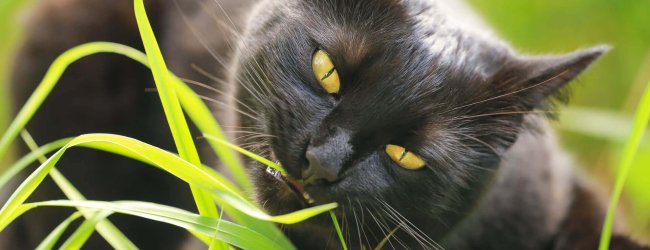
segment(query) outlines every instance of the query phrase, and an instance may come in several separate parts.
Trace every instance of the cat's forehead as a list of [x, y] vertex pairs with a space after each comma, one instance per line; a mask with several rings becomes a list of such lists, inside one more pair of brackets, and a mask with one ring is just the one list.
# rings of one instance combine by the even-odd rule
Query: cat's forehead
[[416, 45], [427, 58], [435, 58], [436, 65], [456, 69], [461, 69], [470, 73], [487, 76], [497, 70], [498, 60], [509, 53], [509, 46], [494, 37], [491, 31], [463, 2], [456, 0], [443, 1], [435, 0], [387, 0], [365, 1], [306, 1], [302, 2], [305, 10], [301, 19], [314, 38], [332, 48], [350, 64], [356, 64], [370, 53], [384, 53], [401, 49], [412, 49]]

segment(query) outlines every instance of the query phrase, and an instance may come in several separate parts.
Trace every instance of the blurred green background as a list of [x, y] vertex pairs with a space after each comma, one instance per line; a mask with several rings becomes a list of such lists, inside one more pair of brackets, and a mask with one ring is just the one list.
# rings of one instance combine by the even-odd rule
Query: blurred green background
[[[471, 4], [493, 25], [499, 34], [521, 52], [533, 54], [569, 52], [578, 48], [605, 43], [613, 46], [613, 50], [603, 57], [572, 85], [573, 97], [570, 106], [562, 109], [560, 121], [555, 123], [561, 135], [562, 142], [588, 174], [598, 180], [605, 191], [610, 189], [614, 179], [619, 152], [629, 132], [634, 109], [646, 84], [650, 79], [650, 0], [613, 1], [609, 0], [556, 0], [534, 1], [490, 0], [470, 0]], [[632, 233], [650, 240], [650, 145], [647, 135], [626, 185], [622, 206]], [[7, 86], [7, 69], [11, 64], [12, 52], [20, 42], [20, 10], [30, 2], [25, 0], [3, 0], [0, 4], [0, 131], [7, 127], [9, 97]], [[0, 168], [7, 165], [0, 161]]]

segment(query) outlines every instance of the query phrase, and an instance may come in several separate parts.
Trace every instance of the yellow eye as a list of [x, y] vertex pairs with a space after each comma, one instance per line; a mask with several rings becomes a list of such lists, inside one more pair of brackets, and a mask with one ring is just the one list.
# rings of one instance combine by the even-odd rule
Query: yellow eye
[[319, 50], [313, 55], [312, 62], [312, 68], [315, 75], [321, 86], [330, 94], [335, 94], [339, 92], [340, 86], [340, 81], [338, 73], [331, 59], [327, 53], [323, 50]]
[[385, 150], [391, 159], [400, 166], [407, 169], [412, 170], [417, 170], [423, 168], [425, 165], [425, 161], [418, 156], [410, 152], [403, 147], [395, 145], [388, 144]]

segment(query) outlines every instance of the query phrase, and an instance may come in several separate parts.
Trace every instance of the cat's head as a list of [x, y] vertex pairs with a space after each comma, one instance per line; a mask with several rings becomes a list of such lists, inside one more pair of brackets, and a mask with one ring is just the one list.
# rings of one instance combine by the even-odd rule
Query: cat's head
[[[244, 134], [243, 144], [277, 161], [287, 170], [289, 177], [304, 183], [304, 188], [318, 204], [338, 202], [340, 214], [365, 213], [367, 209], [413, 218], [440, 218], [440, 225], [451, 226], [469, 209], [488, 184], [499, 164], [501, 154], [513, 144], [524, 125], [524, 115], [534, 110], [544, 110], [548, 99], [605, 51], [605, 47], [590, 48], [565, 55], [536, 57], [516, 55], [507, 45], [484, 34], [479, 28], [465, 25], [445, 7], [422, 1], [306, 1], [269, 1], [258, 8], [251, 17], [251, 23], [241, 42], [234, 81], [238, 82], [239, 109], [252, 115], [240, 115], [241, 126], [260, 134]], [[258, 183], [258, 195], [266, 209], [273, 213], [288, 212], [305, 206], [301, 196], [295, 195], [287, 185], [266, 173], [262, 165], [252, 165], [251, 170]]]

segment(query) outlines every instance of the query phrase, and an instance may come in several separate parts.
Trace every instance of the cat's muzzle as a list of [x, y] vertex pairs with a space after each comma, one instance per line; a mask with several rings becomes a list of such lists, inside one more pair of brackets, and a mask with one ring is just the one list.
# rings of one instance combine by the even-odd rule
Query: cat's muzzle
[[269, 166], [266, 168], [266, 172], [272, 176], [279, 181], [286, 184], [297, 196], [302, 198], [306, 205], [310, 205], [316, 203], [304, 189], [304, 184], [301, 182], [281, 173], [280, 171]]

